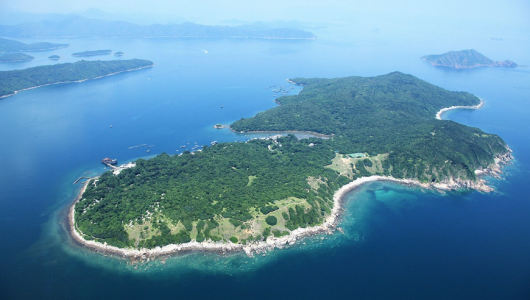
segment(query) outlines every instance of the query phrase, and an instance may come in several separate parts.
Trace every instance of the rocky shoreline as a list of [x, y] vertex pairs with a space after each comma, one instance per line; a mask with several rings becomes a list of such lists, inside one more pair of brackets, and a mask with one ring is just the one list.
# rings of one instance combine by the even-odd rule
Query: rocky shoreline
[[[343, 208], [343, 203], [348, 193], [364, 184], [375, 181], [391, 181], [412, 186], [418, 186], [425, 189], [446, 191], [455, 190], [476, 190], [482, 192], [492, 192], [493, 190], [484, 179], [480, 178], [474, 181], [454, 178], [434, 183], [424, 183], [414, 179], [399, 179], [392, 177], [376, 175], [372, 176], [359, 178], [343, 186], [335, 192], [333, 198], [334, 204], [331, 212], [321, 225], [307, 228], [299, 228], [292, 231], [288, 236], [278, 237], [268, 237], [265, 241], [253, 242], [245, 245], [228, 242], [213, 242], [209, 241], [201, 242], [193, 241], [183, 244], [173, 244], [151, 249], [125, 249], [85, 239], [75, 223], [75, 205], [81, 198], [89, 182], [87, 181], [78, 195], [75, 201], [70, 207], [68, 215], [69, 233], [76, 243], [98, 252], [113, 254], [135, 261], [147, 261], [154, 258], [177, 254], [181, 254], [193, 251], [206, 251], [224, 253], [236, 251], [243, 251], [249, 256], [270, 251], [276, 248], [280, 249], [295, 244], [297, 240], [309, 236], [326, 233], [331, 235], [336, 228]], [[502, 173], [502, 166], [508, 164], [513, 158], [511, 154], [512, 150], [506, 145], [506, 152], [498, 155], [494, 159], [494, 163], [487, 168], [474, 171], [477, 176], [487, 175], [499, 178]], [[473, 106], [454, 106], [440, 110], [436, 115], [436, 119], [441, 119], [441, 115], [448, 110], [460, 108], [471, 109], [477, 109], [483, 106], [484, 102], [481, 98], [480, 104]]]
[[[156, 258], [176, 254], [181, 254], [193, 251], [204, 251], [224, 253], [236, 251], [243, 251], [249, 256], [270, 251], [276, 248], [280, 249], [295, 244], [297, 240], [309, 236], [320, 234], [332, 234], [337, 227], [343, 207], [343, 203], [348, 193], [354, 189], [364, 184], [375, 181], [391, 181], [400, 183], [405, 185], [416, 186], [427, 189], [445, 191], [454, 190], [471, 189], [483, 192], [489, 192], [494, 191], [483, 178], [476, 181], [455, 179], [447, 180], [437, 183], [423, 183], [413, 179], [398, 179], [393, 177], [373, 175], [375, 176], [358, 178], [336, 191], [333, 198], [334, 204], [333, 209], [321, 225], [308, 228], [299, 228], [292, 231], [290, 235], [282, 237], [270, 237], [263, 241], [250, 243], [246, 245], [236, 244], [229, 242], [198, 242], [194, 241], [184, 244], [173, 244], [151, 249], [126, 249], [84, 239], [82, 235], [75, 225], [75, 205], [80, 199], [89, 182], [85, 183], [76, 200], [70, 207], [68, 217], [69, 231], [71, 236], [78, 244], [96, 251], [116, 255], [136, 261], [145, 261]], [[490, 175], [498, 177], [502, 173], [501, 169], [503, 164], [509, 163], [512, 158], [511, 151], [508, 147], [508, 152], [496, 157], [493, 165], [486, 169], [476, 171], [476, 175]]]

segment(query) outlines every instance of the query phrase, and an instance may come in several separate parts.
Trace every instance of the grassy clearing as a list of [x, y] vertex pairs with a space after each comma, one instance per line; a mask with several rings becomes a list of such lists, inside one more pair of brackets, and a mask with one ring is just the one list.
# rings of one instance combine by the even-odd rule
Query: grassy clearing
[[[305, 199], [290, 197], [291, 198], [275, 201], [274, 204], [280, 208], [267, 214], [262, 214], [258, 209], [252, 208], [250, 212], [253, 218], [242, 225], [237, 227], [230, 223], [228, 218], [224, 218], [219, 216], [215, 218], [219, 225], [218, 227], [211, 230], [210, 234], [213, 236], [219, 236], [225, 241], [229, 241], [231, 237], [236, 237], [240, 242], [247, 239], [252, 236], [260, 236], [267, 227], [271, 227], [271, 232], [275, 230], [282, 232], [291, 232], [285, 226], [286, 222], [282, 215], [283, 212], [288, 212], [289, 207], [295, 209], [295, 205], [299, 205], [306, 209], [311, 208], [309, 203]], [[171, 231], [172, 234], [176, 234], [180, 231], [185, 229], [184, 225], [179, 222], [175, 223], [164, 215], [156, 212], [153, 218], [144, 222], [144, 224], [135, 224], [131, 226], [127, 225], [125, 227], [130, 239], [135, 239], [137, 246], [140, 241], [148, 239], [156, 235], [161, 235], [160, 230], [153, 227], [152, 220], [155, 219], [166, 224]], [[198, 236], [197, 225], [198, 221], [193, 222], [193, 228], [190, 234], [190, 239], [195, 240]], [[277, 224], [273, 226], [268, 225], [265, 220], [267, 216], [274, 216], [277, 220]], [[317, 184], [326, 184], [320, 179], [314, 179]]]
[[[384, 170], [382, 166], [382, 162], [387, 159], [389, 154], [380, 154], [376, 156], [370, 157], [356, 158], [352, 158], [346, 155], [339, 154], [337, 153], [335, 158], [332, 160], [332, 164], [325, 167], [338, 172], [342, 175], [346, 176], [351, 179], [353, 179], [359, 168], [357, 167], [361, 161], [366, 169], [371, 175], [378, 174], [383, 174]], [[369, 160], [372, 162], [372, 166], [367, 166], [364, 162], [365, 160]]]
[[124, 227], [125, 231], [128, 233], [129, 237], [130, 240], [134, 239], [137, 246], [141, 240], [145, 240], [150, 238], [156, 235], [160, 235], [160, 231], [152, 226], [152, 224], [151, 220], [146, 220], [148, 221], [143, 222], [143, 224], [133, 224], [132, 226], [126, 225]]
[[309, 177], [308, 176], [307, 181], [312, 190], [316, 192], [320, 187], [322, 185], [327, 185], [327, 184], [321, 177], [317, 178], [313, 177]]
[[357, 159], [355, 159], [348, 157], [348, 156], [337, 153], [335, 157], [332, 161], [332, 164], [327, 166], [326, 167], [338, 172], [339, 173], [344, 176], [346, 176], [351, 179], [353, 179], [354, 173], [353, 167], [352, 167]]
[[248, 180], [247, 186], [251, 186], [254, 180], [258, 178], [257, 176], [248, 176], [249, 182]]

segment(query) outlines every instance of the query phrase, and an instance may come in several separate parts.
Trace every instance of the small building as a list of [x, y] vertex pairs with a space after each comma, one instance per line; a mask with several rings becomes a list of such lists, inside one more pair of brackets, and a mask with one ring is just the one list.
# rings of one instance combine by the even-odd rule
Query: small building
[[351, 153], [353, 154], [348, 154], [349, 157], [354, 158], [364, 158], [367, 156], [363, 153]]

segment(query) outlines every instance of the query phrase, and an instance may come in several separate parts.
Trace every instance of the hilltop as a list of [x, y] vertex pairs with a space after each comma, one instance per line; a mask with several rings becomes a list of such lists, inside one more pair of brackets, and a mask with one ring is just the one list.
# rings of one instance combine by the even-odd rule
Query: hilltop
[[420, 58], [430, 63], [430, 64], [434, 66], [451, 67], [457, 69], [466, 69], [480, 67], [517, 67], [517, 64], [509, 60], [501, 61], [494, 61], [488, 58], [482, 54], [473, 49], [468, 50], [452, 51], [439, 55], [427, 55]]

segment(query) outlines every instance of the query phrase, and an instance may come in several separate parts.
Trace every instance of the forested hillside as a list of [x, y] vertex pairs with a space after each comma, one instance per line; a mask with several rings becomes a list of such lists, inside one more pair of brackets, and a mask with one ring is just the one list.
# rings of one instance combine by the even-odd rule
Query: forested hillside
[[240, 120], [230, 126], [234, 131], [284, 131], [289, 130], [310, 131], [332, 136], [330, 143], [340, 153], [366, 152], [373, 155], [385, 153], [389, 153], [388, 163], [394, 166], [393, 176], [419, 178], [425, 180], [440, 180], [447, 177], [475, 178], [474, 170], [493, 162], [493, 157], [496, 153], [505, 151], [505, 143], [496, 135], [486, 134], [477, 128], [473, 128], [450, 121], [435, 120], [435, 115], [441, 108], [458, 105], [471, 106], [481, 102], [478, 98], [466, 92], [451, 92], [423, 81], [411, 75], [396, 72], [385, 75], [372, 77], [353, 77], [333, 79], [310, 79], [296, 78], [291, 80], [305, 86], [299, 95], [282, 97], [277, 100], [282, 106], [257, 114], [254, 118]]
[[44, 85], [65, 82], [69, 82], [90, 79], [115, 73], [153, 65], [153, 61], [137, 59], [129, 60], [105, 61], [80, 61], [73, 63], [68, 63], [51, 65], [34, 67], [21, 70], [0, 71], [0, 97], [12, 94], [16, 91]]
[[138, 160], [136, 166], [116, 175], [109, 172], [90, 182], [80, 201], [75, 205], [75, 216], [77, 227], [84, 237], [120, 247], [152, 247], [192, 241], [228, 241], [245, 244], [250, 241], [263, 240], [271, 235], [282, 236], [297, 228], [321, 224], [333, 206], [333, 194], [342, 186], [357, 178], [375, 174], [414, 179], [424, 182], [463, 181], [476, 179], [474, 171], [492, 165], [495, 156], [509, 151], [500, 137], [450, 121], [435, 120], [435, 114], [440, 108], [456, 105], [476, 105], [480, 100], [469, 93], [448, 91], [422, 81], [415, 77], [396, 72], [386, 75], [368, 78], [354, 77], [335, 79], [292, 79], [297, 83], [306, 85], [300, 95], [279, 98], [280, 106], [248, 119], [243, 119], [232, 124], [232, 128], [239, 131], [268, 130], [279, 131], [288, 130], [311, 131], [329, 135], [329, 139], [314, 138], [298, 140], [293, 136], [254, 140], [244, 143], [225, 143], [203, 148], [200, 152], [171, 156], [164, 154], [149, 160]]

